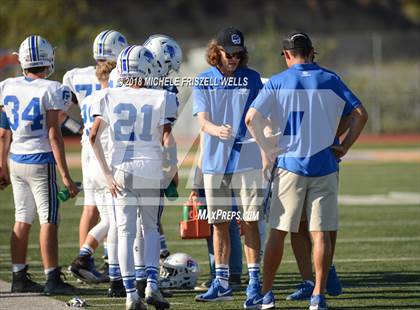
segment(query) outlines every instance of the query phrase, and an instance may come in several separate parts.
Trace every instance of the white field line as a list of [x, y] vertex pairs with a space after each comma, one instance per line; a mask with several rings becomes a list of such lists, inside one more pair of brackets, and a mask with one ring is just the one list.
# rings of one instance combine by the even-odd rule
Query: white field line
[[[360, 238], [339, 238], [337, 242], [344, 243], [350, 243], [373, 242], [409, 242], [420, 241], [420, 236], [415, 237], [382, 237]], [[198, 240], [190, 240], [168, 241], [169, 245], [175, 246], [178, 245], [184, 246], [197, 245], [204, 244], [205, 240], [200, 239]], [[63, 244], [59, 244], [59, 249], [70, 248], [78, 248], [78, 245], [75, 243], [65, 243]], [[35, 249], [39, 248], [39, 244], [29, 244], [28, 247], [30, 249]], [[9, 250], [9, 246], [7, 245], [0, 246], [0, 250]], [[290, 241], [286, 239], [286, 243], [290, 243]]]
[[[391, 192], [387, 194], [358, 195], [338, 195], [338, 201], [340, 205], [373, 205], [377, 206], [378, 205], [382, 206], [397, 205], [402, 206], [411, 205], [420, 206], [420, 193], [412, 192]], [[165, 204], [173, 206], [182, 206], [188, 199], [188, 197], [179, 197], [174, 201], [170, 202], [166, 201]], [[81, 193], [74, 201], [74, 206], [79, 207], [83, 206], [84, 202], [83, 193]], [[12, 201], [9, 206], [5, 204], [5, 208], [0, 208], [0, 210], [13, 210]]]
[[[339, 229], [343, 228], [344, 227], [388, 227], [393, 226], [400, 227], [413, 226], [417, 226], [419, 225], [420, 215], [420, 208], [419, 210], [419, 220], [401, 220], [397, 221], [393, 220], [385, 221], [377, 222], [379, 221], [367, 221], [349, 222], [345, 222], [341, 221], [339, 224]], [[170, 235], [166, 232], [171, 231], [179, 231], [179, 225], [170, 225], [164, 224], [165, 234]]]
[[[334, 263], [341, 263], [339, 264], [348, 263], [356, 263], [379, 262], [399, 262], [403, 261], [410, 262], [415, 262], [420, 261], [420, 257], [379, 257], [375, 258], [360, 258], [338, 259], [334, 259]], [[44, 275], [43, 271], [34, 270], [30, 270], [31, 274], [43, 276]], [[296, 260], [283, 260], [281, 264], [296, 264]], [[209, 261], [198, 261], [198, 265], [207, 265]], [[12, 271], [0, 271], [0, 274], [8, 274]], [[67, 282], [77, 283], [74, 279], [74, 281], [69, 277]], [[33, 263], [29, 264], [35, 267]], [[0, 265], [7, 265], [2, 263]], [[245, 259], [243, 262], [246, 263]], [[9, 266], [11, 264], [7, 264]]]
[[399, 192], [391, 192], [387, 194], [375, 195], [339, 195], [338, 200], [339, 204], [348, 205], [413, 205], [420, 205], [420, 193], [415, 193], [405, 192], [407, 193]]

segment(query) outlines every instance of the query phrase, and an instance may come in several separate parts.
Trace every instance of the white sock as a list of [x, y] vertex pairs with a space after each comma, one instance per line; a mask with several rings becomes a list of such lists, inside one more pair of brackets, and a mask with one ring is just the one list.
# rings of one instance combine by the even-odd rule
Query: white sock
[[57, 267], [49, 267], [51, 268], [44, 269], [44, 274], [47, 275], [51, 272], [55, 270]]
[[221, 264], [217, 264], [215, 265], [216, 273], [216, 279], [218, 279], [222, 287], [226, 289], [227, 288], [229, 287], [229, 265]]
[[12, 272], [18, 272], [22, 270], [26, 267], [26, 264], [13, 264], [12, 267]]

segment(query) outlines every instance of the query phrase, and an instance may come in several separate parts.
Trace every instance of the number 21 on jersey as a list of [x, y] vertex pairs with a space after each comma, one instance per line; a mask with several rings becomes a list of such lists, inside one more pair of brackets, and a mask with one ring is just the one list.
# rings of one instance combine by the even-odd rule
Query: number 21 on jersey
[[[115, 114], [120, 115], [126, 111], [127, 119], [118, 119], [114, 125], [115, 141], [136, 141], [137, 139], [134, 130], [134, 125], [136, 121], [137, 117], [137, 109], [133, 104], [129, 103], [121, 103], [116, 105], [113, 111]], [[140, 111], [143, 113], [143, 124], [142, 133], [137, 137], [143, 141], [151, 141], [152, 139], [151, 131], [152, 117], [153, 107], [150, 105], [143, 105]], [[122, 127], [130, 127], [132, 128], [131, 132], [127, 133], [122, 133]]]

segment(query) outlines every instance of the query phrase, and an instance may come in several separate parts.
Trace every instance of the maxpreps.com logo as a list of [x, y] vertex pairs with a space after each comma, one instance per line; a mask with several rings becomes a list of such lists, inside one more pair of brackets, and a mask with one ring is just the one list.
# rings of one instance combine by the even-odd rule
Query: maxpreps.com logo
[[232, 34], [231, 39], [231, 40], [233, 44], [237, 45], [241, 44], [241, 39], [239, 35], [237, 34]]

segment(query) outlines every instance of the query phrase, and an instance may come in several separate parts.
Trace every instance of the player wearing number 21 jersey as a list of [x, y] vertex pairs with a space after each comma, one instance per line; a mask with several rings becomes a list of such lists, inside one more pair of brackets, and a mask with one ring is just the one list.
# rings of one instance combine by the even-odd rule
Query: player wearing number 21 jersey
[[[137, 230], [137, 214], [142, 218], [141, 228], [144, 236], [145, 262], [146, 268], [147, 284], [145, 292], [146, 302], [159, 308], [169, 308], [170, 304], [163, 298], [157, 286], [159, 266], [159, 234], [157, 229], [161, 186], [161, 181], [163, 177], [162, 160], [162, 140], [163, 132], [169, 131], [171, 124], [169, 119], [176, 117], [177, 106], [175, 94], [163, 90], [143, 88], [145, 78], [153, 74], [155, 61], [151, 52], [142, 46], [129, 46], [120, 53], [117, 62], [118, 71], [124, 80], [133, 84], [126, 87], [104, 89], [98, 93], [92, 107], [92, 114], [95, 118], [90, 135], [90, 140], [107, 181], [108, 188], [114, 198], [116, 223], [118, 228], [118, 257], [123, 281], [127, 296], [126, 309], [144, 309], [136, 289], [133, 246]], [[100, 142], [96, 143], [100, 138], [104, 130], [109, 130], [109, 165], [105, 160], [105, 156]]]

